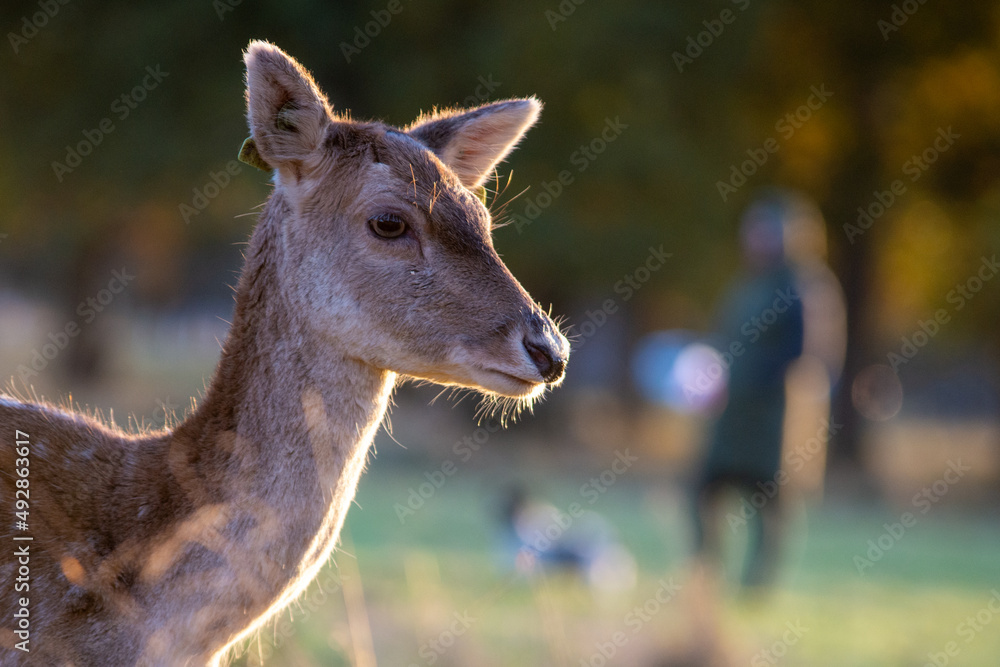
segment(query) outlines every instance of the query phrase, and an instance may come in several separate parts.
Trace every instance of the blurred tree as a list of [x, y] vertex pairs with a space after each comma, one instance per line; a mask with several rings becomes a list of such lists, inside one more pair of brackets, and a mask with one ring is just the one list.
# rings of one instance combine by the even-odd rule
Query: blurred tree
[[[888, 294], [876, 280], [879, 267], [897, 246], [888, 225], [921, 199], [972, 202], [996, 189], [996, 152], [983, 149], [1000, 141], [1000, 115], [996, 114], [996, 91], [988, 84], [998, 77], [997, 6], [994, 2], [966, 2], [960, 12], [946, 5], [845, 3], [775, 3], [756, 57], [752, 80], [767, 90], [825, 84], [833, 90], [831, 132], [834, 136], [827, 159], [812, 162], [827, 168], [826, 179], [809, 182], [810, 175], [788, 171], [801, 145], [781, 155], [784, 170], [778, 177], [806, 187], [818, 197], [828, 218], [836, 265], [849, 303], [849, 347], [845, 375], [837, 399], [835, 421], [843, 424], [832, 452], [834, 460], [856, 467], [860, 451], [860, 416], [851, 404], [851, 381], [866, 365], [885, 360], [884, 345], [896, 343], [896, 336], [878, 336], [880, 313], [913, 289], [912, 274], [937, 274], [936, 289], [917, 299], [919, 303], [900, 324], [910, 330], [944, 303], [947, 282], [968, 272], [944, 262], [907, 267], [899, 277], [908, 286]], [[953, 126], [963, 139], [940, 151], [939, 132]], [[955, 219], [944, 232], [945, 240], [972, 230]], [[940, 153], [938, 165], [912, 159], [928, 149]], [[925, 79], [937, 71], [939, 83], [932, 93]], [[976, 314], [986, 322], [997, 310], [983, 308]], [[864, 217], [885, 208], [884, 216]], [[891, 186], [898, 181], [903, 185], [895, 194]]]
[[[245, 239], [253, 220], [240, 216], [266, 197], [266, 177], [245, 167], [186, 221], [180, 206], [193, 206], [233, 158], [244, 136], [241, 51], [251, 37], [273, 40], [312, 68], [338, 110], [404, 124], [431, 107], [536, 93], [547, 104], [541, 122], [499, 177], [515, 172], [510, 186], [495, 202], [514, 223], [497, 231], [496, 242], [513, 270], [542, 302], [581, 304], [569, 321], [577, 324], [644, 260], [652, 245], [674, 255], [625, 307], [633, 334], [664, 327], [705, 328], [712, 303], [736, 264], [735, 226], [739, 212], [758, 186], [777, 184], [800, 188], [819, 200], [830, 224], [831, 258], [850, 300], [850, 353], [837, 416], [845, 423], [836, 454], [856, 460], [859, 425], [849, 399], [852, 374], [883, 356], [918, 319], [934, 311], [952, 283], [971, 274], [984, 248], [997, 248], [1000, 56], [995, 2], [972, 0], [959, 9], [943, 4], [746, 0], [688, 3], [585, 3], [563, 16], [558, 3], [507, 2], [476, 6], [454, 0], [410, 4], [386, 20], [384, 2], [345, 4], [297, 0], [66, 3], [34, 29], [39, 4], [25, 0], [0, 6], [7, 46], [0, 50], [0, 149], [9, 168], [1, 170], [0, 273], [3, 282], [71, 305], [80, 299], [77, 275], [103, 275], [108, 254], [87, 250], [107, 233], [121, 240], [123, 260], [136, 266], [135, 300], [149, 305], [227, 299], [239, 257], [231, 246]], [[901, 174], [903, 162], [932, 143], [939, 127], [953, 125], [961, 137], [865, 234], [849, 237], [843, 229]], [[984, 295], [941, 340], [982, 337], [1000, 312], [1000, 296]], [[724, 200], [717, 187], [773, 137], [779, 148]], [[833, 94], [804, 121], [787, 121], [823, 85]], [[52, 166], [90, 137], [96, 145], [67, 173]], [[167, 74], [123, 109], [149, 67]], [[541, 197], [563, 171], [572, 177], [557, 196]], [[611, 122], [618, 129], [612, 140], [597, 142]], [[107, 117], [115, 129], [96, 134]]]

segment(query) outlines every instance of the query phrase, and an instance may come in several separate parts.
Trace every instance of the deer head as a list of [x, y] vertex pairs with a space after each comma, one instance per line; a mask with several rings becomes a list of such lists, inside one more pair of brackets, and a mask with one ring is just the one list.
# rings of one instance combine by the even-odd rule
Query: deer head
[[376, 122], [357, 122], [336, 114], [305, 68], [271, 44], [253, 41], [246, 54], [249, 126], [260, 157], [274, 169], [274, 196], [285, 209], [281, 225], [283, 296], [305, 317], [306, 337], [365, 363], [409, 377], [473, 388], [525, 404], [562, 379], [570, 346], [555, 324], [535, 303], [501, 261], [491, 241], [491, 214], [471, 189], [478, 188], [537, 118], [542, 105], [534, 98], [503, 101], [468, 110], [445, 111], [422, 117], [405, 129]]

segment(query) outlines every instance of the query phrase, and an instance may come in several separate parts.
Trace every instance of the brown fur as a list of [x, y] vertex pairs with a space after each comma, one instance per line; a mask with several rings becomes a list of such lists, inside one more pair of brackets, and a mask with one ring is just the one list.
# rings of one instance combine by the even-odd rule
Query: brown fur
[[[479, 185], [536, 119], [537, 100], [515, 100], [423, 118], [408, 130], [338, 118], [304, 69], [272, 45], [254, 41], [246, 52], [249, 124], [261, 157], [276, 170], [274, 191], [251, 238], [237, 292], [233, 323], [205, 400], [175, 430], [133, 437], [77, 414], [0, 395], [0, 559], [0, 665], [198, 665], [219, 663], [226, 649], [294, 599], [329, 558], [394, 385], [401, 375], [474, 388], [525, 405], [562, 378], [569, 344], [511, 275], [492, 248], [489, 213], [468, 189]], [[15, 431], [30, 436], [30, 530], [14, 532]], [[13, 649], [12, 614], [19, 596], [30, 598], [30, 654]], [[18, 564], [12, 555], [13, 535], [30, 535], [30, 592], [13, 592]], [[398, 238], [380, 238], [369, 228], [369, 220], [390, 212], [405, 221], [409, 231]]]

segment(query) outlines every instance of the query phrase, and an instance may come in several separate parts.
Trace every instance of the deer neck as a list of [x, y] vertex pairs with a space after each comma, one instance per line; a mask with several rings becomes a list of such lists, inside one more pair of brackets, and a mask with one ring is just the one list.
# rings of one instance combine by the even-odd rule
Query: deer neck
[[291, 577], [307, 577], [326, 559], [336, 539], [363, 468], [371, 441], [385, 412], [395, 379], [394, 373], [372, 367], [335, 348], [335, 343], [311, 336], [304, 317], [282, 291], [280, 278], [284, 261], [281, 221], [290, 211], [278, 191], [268, 203], [250, 243], [238, 288], [234, 319], [215, 375], [201, 407], [178, 428], [170, 444], [169, 465], [195, 505], [223, 507], [230, 524], [253, 526], [237, 541], [248, 548], [267, 552], [278, 562], [293, 566]]

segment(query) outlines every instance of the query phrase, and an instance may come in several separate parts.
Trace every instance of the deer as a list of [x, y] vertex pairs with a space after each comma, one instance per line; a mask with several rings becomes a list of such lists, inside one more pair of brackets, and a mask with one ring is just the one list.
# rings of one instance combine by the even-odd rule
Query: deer
[[[492, 242], [493, 219], [477, 192], [538, 118], [542, 105], [534, 96], [424, 113], [406, 127], [353, 119], [334, 110], [306, 68], [270, 42], [252, 41], [244, 53], [250, 158], [271, 171], [273, 188], [252, 231], [235, 293], [235, 308], [218, 364], [201, 400], [172, 428], [133, 435], [73, 409], [0, 393], [0, 608], [0, 665], [221, 665], [236, 646], [299, 596], [334, 553], [342, 525], [395, 387], [406, 379], [472, 389], [508, 418], [531, 406], [564, 378], [570, 345], [557, 324], [528, 294], [503, 263]], [[27, 530], [15, 528], [15, 505], [29, 508]]]

